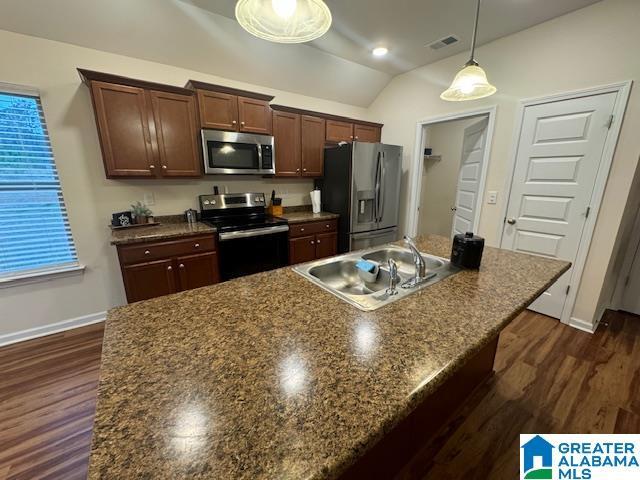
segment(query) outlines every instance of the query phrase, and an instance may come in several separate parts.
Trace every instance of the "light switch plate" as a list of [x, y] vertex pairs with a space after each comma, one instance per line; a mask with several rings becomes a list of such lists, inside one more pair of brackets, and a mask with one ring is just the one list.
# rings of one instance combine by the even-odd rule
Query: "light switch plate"
[[497, 191], [490, 191], [488, 192], [487, 203], [490, 204], [495, 204], [497, 203], [497, 199], [498, 193]]
[[155, 204], [154, 194], [152, 193], [145, 193], [144, 195], [143, 202], [145, 205], [150, 206]]

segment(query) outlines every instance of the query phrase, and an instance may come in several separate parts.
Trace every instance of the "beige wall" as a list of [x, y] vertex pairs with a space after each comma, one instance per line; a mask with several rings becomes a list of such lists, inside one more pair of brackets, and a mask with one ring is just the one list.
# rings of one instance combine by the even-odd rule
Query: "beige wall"
[[155, 205], [151, 207], [156, 214], [178, 213], [190, 207], [197, 208], [196, 195], [211, 192], [214, 184], [228, 187], [229, 191], [262, 191], [266, 193], [274, 189], [283, 195], [285, 205], [310, 203], [308, 193], [313, 187], [312, 180], [265, 180], [254, 177], [209, 177], [199, 180], [148, 181], [144, 180], [109, 180], [105, 178], [88, 88], [81, 84], [75, 67], [81, 67], [164, 83], [182, 85], [191, 78], [274, 95], [277, 103], [365, 119], [371, 119], [362, 108], [251, 85], [183, 69], [4, 31], [0, 31], [0, 81], [37, 87], [41, 90], [43, 105], [80, 261], [87, 266], [85, 274], [28, 285], [0, 289], [0, 335], [62, 321], [95, 313], [123, 303], [125, 298], [115, 250], [108, 242], [110, 232], [107, 226], [112, 212], [127, 209], [132, 202], [143, 199], [144, 193], [154, 193]]
[[459, 171], [462, 158], [464, 131], [467, 127], [480, 121], [481, 117], [444, 122], [424, 127], [426, 146], [433, 149], [433, 155], [441, 156], [441, 161], [430, 159], [422, 161], [422, 182], [418, 228], [419, 234], [434, 234], [446, 236], [451, 236], [453, 217], [451, 209], [455, 204]]
[[[498, 106], [495, 131], [486, 189], [499, 191], [498, 205], [483, 205], [479, 233], [486, 238], [489, 245], [497, 245], [505, 196], [505, 184], [514, 134], [515, 113], [519, 100], [640, 78], [640, 58], [634, 47], [640, 44], [640, 3], [636, 0], [605, 0], [589, 7], [482, 46], [477, 53], [478, 60], [488, 73], [490, 81], [498, 87], [498, 95], [470, 103], [449, 103], [439, 100], [439, 94], [450, 82], [455, 73], [466, 60], [465, 55], [458, 55], [394, 78], [370, 107], [371, 114], [385, 123], [382, 138], [384, 142], [405, 145], [404, 170], [408, 171], [415, 140], [416, 120], [494, 105]], [[573, 315], [588, 322], [593, 321], [598, 308], [601, 290], [615, 244], [623, 210], [638, 161], [640, 146], [640, 95], [635, 87], [632, 92], [597, 223], [587, 263], [583, 275]], [[405, 182], [403, 207], [408, 199], [408, 188]], [[409, 177], [405, 171], [404, 182]]]

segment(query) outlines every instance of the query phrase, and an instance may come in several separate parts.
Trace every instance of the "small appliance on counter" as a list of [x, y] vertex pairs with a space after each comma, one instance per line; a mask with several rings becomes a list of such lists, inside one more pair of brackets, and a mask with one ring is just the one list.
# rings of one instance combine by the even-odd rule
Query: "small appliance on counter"
[[467, 232], [464, 234], [457, 234], [454, 236], [451, 256], [451, 263], [456, 266], [468, 269], [477, 269], [480, 267], [484, 246], [484, 238], [474, 235], [473, 232]]
[[197, 211], [193, 209], [189, 209], [185, 211], [185, 218], [188, 224], [193, 224], [197, 222]]
[[321, 191], [317, 188], [315, 188], [310, 194], [311, 199], [312, 203], [312, 212], [315, 213], [320, 213], [321, 211]]

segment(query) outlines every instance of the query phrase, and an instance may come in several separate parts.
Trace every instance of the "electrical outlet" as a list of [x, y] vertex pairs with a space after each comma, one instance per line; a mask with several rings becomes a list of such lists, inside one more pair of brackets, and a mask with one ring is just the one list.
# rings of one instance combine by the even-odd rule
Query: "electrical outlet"
[[155, 203], [154, 194], [152, 193], [145, 193], [143, 199], [143, 203], [148, 206], [154, 205]]
[[496, 191], [490, 191], [488, 192], [487, 203], [490, 204], [496, 204], [497, 202], [498, 192]]

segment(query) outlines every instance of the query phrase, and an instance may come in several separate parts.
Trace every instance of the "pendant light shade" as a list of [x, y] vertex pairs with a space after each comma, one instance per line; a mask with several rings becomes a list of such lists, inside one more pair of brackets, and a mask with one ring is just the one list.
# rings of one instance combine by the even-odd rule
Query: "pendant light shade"
[[310, 41], [320, 37], [326, 33], [331, 26], [332, 18], [330, 10], [322, 0], [238, 0], [235, 10], [236, 19], [244, 29], [253, 35], [262, 39], [279, 43], [301, 43]]
[[475, 22], [472, 40], [471, 53], [471, 57], [462, 70], [457, 73], [450, 87], [441, 94], [440, 98], [447, 101], [463, 101], [479, 99], [492, 95], [497, 91], [496, 87], [489, 83], [485, 72], [478, 64], [475, 60], [475, 49], [480, 6], [480, 0], [477, 0], [477, 4]]
[[485, 71], [479, 65], [471, 63], [465, 66], [455, 77], [450, 87], [440, 95], [441, 99], [448, 101], [462, 101], [479, 99], [492, 95], [497, 91], [496, 87], [490, 84], [487, 79]]

